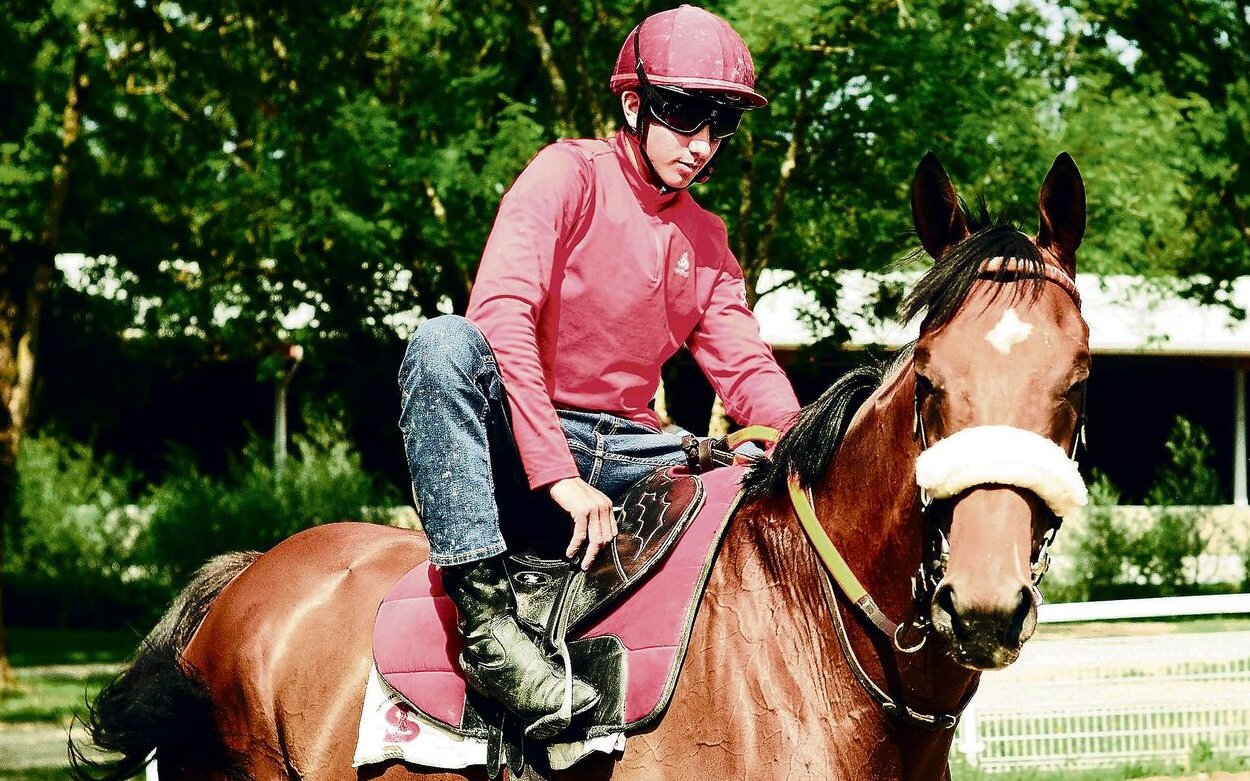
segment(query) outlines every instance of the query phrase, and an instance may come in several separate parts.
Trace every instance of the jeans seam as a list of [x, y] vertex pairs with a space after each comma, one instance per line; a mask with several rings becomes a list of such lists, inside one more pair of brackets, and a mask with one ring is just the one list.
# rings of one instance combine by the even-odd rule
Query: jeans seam
[[431, 549], [430, 561], [436, 566], [455, 566], [473, 561], [492, 557], [506, 552], [507, 546], [502, 540], [491, 545], [475, 548], [468, 551], [462, 551], [448, 555], [437, 554]]
[[606, 454], [604, 448], [603, 435], [596, 430], [594, 433], [595, 441], [595, 448], [592, 453], [591, 468], [587, 481], [592, 486], [596, 486], [604, 464]]

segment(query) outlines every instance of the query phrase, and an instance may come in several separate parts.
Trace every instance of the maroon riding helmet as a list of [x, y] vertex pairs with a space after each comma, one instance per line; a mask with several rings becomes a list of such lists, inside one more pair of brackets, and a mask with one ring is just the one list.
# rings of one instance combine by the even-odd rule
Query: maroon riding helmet
[[[687, 4], [677, 8], [652, 15], [632, 30], [623, 43], [610, 82], [611, 90], [618, 95], [628, 90], [639, 91], [641, 102], [636, 129], [644, 159], [654, 178], [660, 180], [646, 151], [646, 137], [649, 124], [654, 120], [681, 134], [692, 135], [708, 124], [712, 139], [727, 139], [735, 132], [745, 111], [767, 105], [767, 99], [755, 90], [755, 73], [752, 57], [744, 41], [727, 21], [712, 13]], [[705, 166], [696, 181], [705, 181], [710, 174], [716, 155]]]

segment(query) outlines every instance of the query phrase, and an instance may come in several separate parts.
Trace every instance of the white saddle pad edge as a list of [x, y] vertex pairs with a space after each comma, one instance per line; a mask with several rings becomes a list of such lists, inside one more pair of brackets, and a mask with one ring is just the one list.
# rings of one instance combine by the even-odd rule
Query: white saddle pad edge
[[[353, 766], [358, 767], [398, 759], [409, 763], [444, 769], [458, 769], [486, 765], [487, 747], [484, 740], [460, 736], [425, 718], [409, 707], [400, 695], [385, 683], [374, 664], [371, 668], [366, 688]], [[625, 735], [617, 733], [581, 742], [552, 744], [547, 748], [552, 769], [563, 770], [596, 751], [606, 753], [624, 751]]]

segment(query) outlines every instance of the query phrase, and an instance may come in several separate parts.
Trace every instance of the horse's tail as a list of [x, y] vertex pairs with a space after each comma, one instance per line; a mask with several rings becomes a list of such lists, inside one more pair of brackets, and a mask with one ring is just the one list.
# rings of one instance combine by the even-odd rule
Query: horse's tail
[[143, 770], [156, 750], [163, 766], [192, 765], [186, 758], [194, 758], [194, 767], [234, 779], [248, 778], [245, 771], [223, 742], [214, 722], [214, 707], [206, 687], [180, 663], [182, 654], [215, 599], [231, 581], [260, 555], [252, 551], [218, 556], [204, 564], [149, 635], [143, 640], [132, 662], [91, 701], [85, 721], [91, 743], [98, 749], [122, 756], [111, 760], [92, 759], [71, 735], [69, 750], [72, 776], [79, 781], [125, 781]]

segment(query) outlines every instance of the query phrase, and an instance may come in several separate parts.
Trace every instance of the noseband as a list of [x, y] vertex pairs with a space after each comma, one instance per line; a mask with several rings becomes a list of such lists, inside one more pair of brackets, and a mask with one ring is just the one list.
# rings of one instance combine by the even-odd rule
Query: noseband
[[[916, 392], [914, 435], [922, 450], [917, 462], [917, 488], [926, 541], [919, 570], [912, 579], [912, 615], [901, 625], [886, 616], [854, 574], [816, 517], [811, 489], [802, 487], [796, 474], [789, 478], [789, 492], [796, 515], [830, 576], [822, 581], [840, 646], [857, 681], [886, 714], [902, 724], [927, 731], [952, 730], [975, 691], [975, 685], [951, 713], [929, 714], [918, 712], [887, 693], [870, 678], [852, 649], [830, 580], [901, 653], [915, 653], [923, 648], [932, 629], [931, 614], [933, 596], [944, 575], [950, 545], [938, 522], [936, 506], [979, 484], [1007, 484], [1034, 491], [1046, 504], [1052, 519], [1030, 564], [1035, 602], [1040, 603], [1038, 585], [1049, 566], [1049, 548], [1067, 511], [1085, 503], [1085, 487], [1075, 464], [1076, 451], [1085, 439], [1085, 394], [1082, 398], [1071, 449], [1066, 453], [1051, 441], [1035, 433], [1008, 427], [977, 427], [955, 433], [930, 447], [920, 411], [921, 396]], [[1080, 309], [1080, 296], [1072, 277], [1056, 266], [997, 256], [983, 263], [978, 277], [1000, 282], [1039, 278], [1062, 288]], [[729, 436], [731, 448], [747, 440], [776, 441], [777, 432], [754, 425]], [[1010, 475], [998, 467], [1003, 453], [1022, 449], [1036, 461], [1019, 461], [1021, 468]], [[949, 468], [958, 447], [964, 456], [976, 451], [973, 468], [958, 476]], [[997, 447], [987, 449], [979, 447], [996, 438]]]

